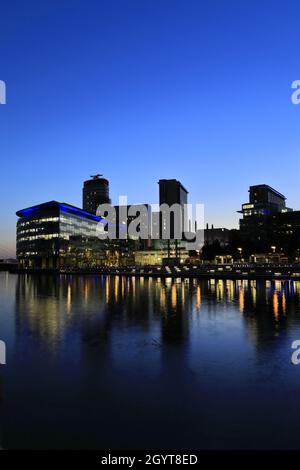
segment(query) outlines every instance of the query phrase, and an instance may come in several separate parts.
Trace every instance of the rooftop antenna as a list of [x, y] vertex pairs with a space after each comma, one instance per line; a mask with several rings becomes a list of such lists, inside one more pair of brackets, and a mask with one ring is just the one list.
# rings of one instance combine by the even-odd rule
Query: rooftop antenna
[[94, 175], [90, 175], [91, 178], [96, 179], [97, 179], [101, 176], [104, 176], [101, 174], [98, 174]]

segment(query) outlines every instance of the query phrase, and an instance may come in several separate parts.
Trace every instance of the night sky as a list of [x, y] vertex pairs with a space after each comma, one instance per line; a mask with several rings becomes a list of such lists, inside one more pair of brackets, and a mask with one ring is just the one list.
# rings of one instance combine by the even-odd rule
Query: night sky
[[237, 227], [239, 206], [248, 200], [248, 185], [268, 183], [287, 196], [287, 206], [300, 209], [299, 167], [300, 133], [300, 107], [291, 103], [291, 83], [300, 77], [299, 37], [300, 33], [300, 4], [296, 1], [234, 0], [230, 1], [172, 0], [67, 0], [0, 0], [0, 79], [7, 83], [7, 104], [0, 106], [1, 201], [0, 256], [14, 255], [16, 210], [53, 199], [81, 206], [82, 183], [90, 174], [102, 173], [109, 179], [112, 201], [117, 204], [118, 195], [127, 195], [130, 203], [156, 203], [158, 199], [158, 179], [163, 178], [178, 178], [189, 191], [189, 202], [205, 203], [206, 222], [216, 226]]

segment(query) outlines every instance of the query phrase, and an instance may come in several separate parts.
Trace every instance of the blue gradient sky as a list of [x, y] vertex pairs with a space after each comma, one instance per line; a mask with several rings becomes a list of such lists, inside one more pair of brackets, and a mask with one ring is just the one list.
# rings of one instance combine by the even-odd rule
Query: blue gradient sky
[[298, 1], [230, 0], [208, 1], [194, 0], [106, 0], [54, 0], [32, 1], [1, 0], [0, 78], [7, 82], [7, 105], [0, 107], [1, 203], [0, 256], [14, 254], [16, 210], [38, 203], [54, 199], [81, 206], [82, 180], [98, 171], [110, 179], [112, 199], [115, 203], [119, 194], [127, 194], [130, 202], [158, 202], [158, 178], [179, 178], [190, 192], [190, 202], [205, 202], [206, 220], [218, 226], [237, 227], [238, 215], [235, 211], [248, 199], [247, 186], [264, 182], [272, 185], [287, 196], [289, 206], [300, 209], [299, 169], [300, 131], [300, 106], [291, 105], [291, 81], [300, 78], [300, 58], [298, 48], [300, 32], [300, 6]]

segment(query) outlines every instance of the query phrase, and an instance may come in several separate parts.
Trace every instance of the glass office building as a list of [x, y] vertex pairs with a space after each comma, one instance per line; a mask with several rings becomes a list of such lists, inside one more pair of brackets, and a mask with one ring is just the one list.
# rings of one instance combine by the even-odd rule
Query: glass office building
[[289, 256], [293, 258], [300, 254], [300, 211], [293, 211], [293, 209], [286, 207], [286, 197], [266, 184], [249, 187], [249, 202], [243, 204], [240, 212], [244, 217], [239, 221], [240, 227], [240, 241], [244, 253], [248, 251], [255, 253], [269, 253], [273, 251]]
[[249, 191], [249, 202], [242, 205], [242, 209], [239, 212], [243, 214], [244, 219], [250, 216], [266, 216], [283, 212], [287, 212], [292, 210], [286, 207], [286, 197], [282, 194], [273, 188], [265, 184], [260, 185], [250, 186]]
[[18, 211], [16, 215], [20, 218], [17, 223], [17, 256], [20, 268], [63, 270], [69, 268], [75, 268], [79, 269], [127, 264], [131, 256], [130, 247], [127, 240], [115, 240], [111, 241], [99, 239], [98, 234], [102, 230], [101, 218], [69, 204], [52, 201]]

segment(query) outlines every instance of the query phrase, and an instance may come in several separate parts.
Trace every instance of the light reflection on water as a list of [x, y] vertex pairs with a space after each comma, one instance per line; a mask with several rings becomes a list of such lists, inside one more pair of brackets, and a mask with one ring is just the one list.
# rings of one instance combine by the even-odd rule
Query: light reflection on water
[[0, 338], [7, 342], [7, 365], [0, 370], [3, 391], [2, 410], [3, 446], [7, 448], [178, 448], [300, 448], [297, 436], [300, 426], [298, 395], [300, 388], [300, 368], [290, 364], [292, 340], [300, 338], [299, 304], [300, 296], [300, 281], [217, 280], [132, 278], [101, 276], [51, 276], [11, 275], [0, 273], [1, 310], [0, 315]]

